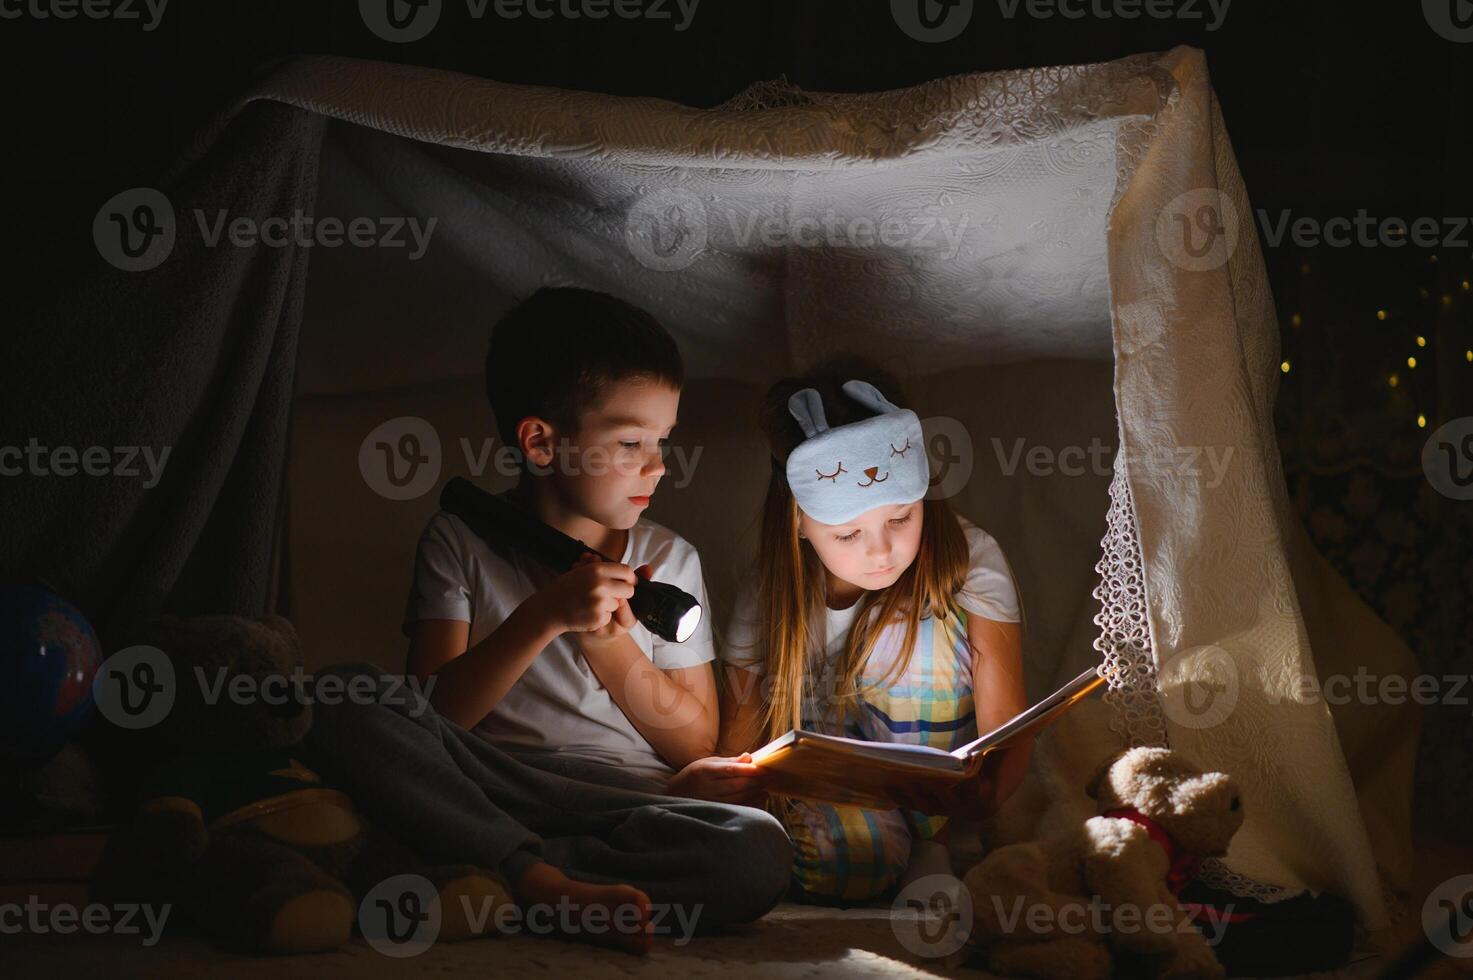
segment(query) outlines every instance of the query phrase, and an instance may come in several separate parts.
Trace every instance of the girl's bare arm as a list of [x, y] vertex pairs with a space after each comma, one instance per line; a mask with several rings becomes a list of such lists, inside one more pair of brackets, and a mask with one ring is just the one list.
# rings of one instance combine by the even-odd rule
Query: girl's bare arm
[[[1011, 719], [1029, 706], [1023, 680], [1021, 624], [992, 620], [970, 613], [968, 633], [973, 649], [973, 695], [978, 732], [984, 733]], [[994, 771], [993, 784], [985, 802], [990, 810], [999, 805], [1015, 791], [1026, 773], [1031, 756], [1032, 740], [1028, 739], [1007, 750]]]

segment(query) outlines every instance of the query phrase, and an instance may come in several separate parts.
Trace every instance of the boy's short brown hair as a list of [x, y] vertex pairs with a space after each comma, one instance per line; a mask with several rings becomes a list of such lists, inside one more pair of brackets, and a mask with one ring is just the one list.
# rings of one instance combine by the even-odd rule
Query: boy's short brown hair
[[486, 389], [500, 436], [507, 445], [517, 446], [516, 428], [522, 419], [535, 415], [571, 431], [584, 411], [598, 406], [609, 384], [629, 380], [660, 381], [678, 390], [685, 384], [683, 361], [675, 341], [654, 316], [642, 309], [603, 292], [573, 287], [544, 287], [506, 313], [493, 327], [485, 365]]

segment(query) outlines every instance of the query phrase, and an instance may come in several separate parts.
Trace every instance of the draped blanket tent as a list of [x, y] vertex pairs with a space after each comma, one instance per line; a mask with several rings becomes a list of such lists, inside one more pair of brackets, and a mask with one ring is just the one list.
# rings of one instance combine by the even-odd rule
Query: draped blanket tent
[[[1201, 52], [1184, 47], [1103, 64], [1008, 71], [944, 79], [901, 91], [846, 96], [763, 85], [716, 109], [499, 83], [421, 68], [321, 57], [287, 63], [205, 129], [162, 186], [178, 214], [179, 238], [168, 261], [146, 274], [94, 267], [30, 316], [16, 356], [69, 369], [22, 385], [15, 410], [43, 440], [80, 432], [175, 449], [158, 487], [60, 485], [18, 500], [9, 556], [68, 591], [115, 638], [152, 611], [287, 611], [300, 626], [311, 663], [368, 658], [402, 670], [399, 622], [417, 532], [434, 507], [434, 492], [404, 500], [374, 490], [372, 431], [417, 417], [431, 487], [460, 471], [497, 484], [483, 441], [493, 430], [479, 379], [489, 324], [511, 301], [548, 282], [604, 288], [654, 311], [679, 340], [692, 378], [682, 402], [681, 447], [652, 512], [701, 549], [719, 622], [743, 569], [769, 464], [751, 421], [763, 383], [838, 350], [863, 352], [900, 374], [963, 470], [952, 504], [997, 536], [1015, 569], [1026, 609], [1028, 686], [1034, 695], [1104, 656], [1116, 732], [1133, 743], [1174, 745], [1238, 777], [1249, 802], [1247, 823], [1215, 876], [1246, 895], [1329, 888], [1352, 898], [1368, 927], [1386, 923], [1382, 886], [1407, 880], [1415, 722], [1396, 708], [1300, 702], [1303, 675], [1410, 672], [1410, 654], [1312, 550], [1290, 509], [1276, 451], [1272, 407], [1278, 375], [1277, 321], [1253, 230], [1225, 236], [1216, 260], [1172, 247], [1173, 214], [1197, 222], [1207, 201], [1225, 225], [1251, 212]], [[411, 261], [405, 248], [212, 248], [193, 224], [224, 209], [231, 217], [395, 215], [437, 221], [428, 249]], [[1203, 721], [1199, 693], [1216, 692]]]

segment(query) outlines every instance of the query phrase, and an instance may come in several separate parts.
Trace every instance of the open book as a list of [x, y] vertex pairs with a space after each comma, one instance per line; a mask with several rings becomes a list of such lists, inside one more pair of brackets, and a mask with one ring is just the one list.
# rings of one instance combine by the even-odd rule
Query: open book
[[940, 786], [959, 782], [979, 774], [986, 756], [1018, 739], [1030, 737], [1105, 682], [1093, 666], [1067, 683], [1063, 687], [1000, 726], [951, 752], [913, 744], [875, 742], [798, 730], [791, 731], [752, 753], [753, 762], [769, 772], [768, 789], [775, 795], [831, 803], [881, 809], [894, 808], [893, 788], [930, 782]]

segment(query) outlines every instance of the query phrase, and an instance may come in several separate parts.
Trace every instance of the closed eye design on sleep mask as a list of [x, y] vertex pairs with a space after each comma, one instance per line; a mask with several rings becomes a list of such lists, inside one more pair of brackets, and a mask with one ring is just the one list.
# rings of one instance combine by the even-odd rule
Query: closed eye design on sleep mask
[[921, 425], [914, 412], [891, 404], [872, 384], [852, 379], [841, 386], [845, 394], [877, 415], [830, 429], [818, 390], [809, 387], [792, 394], [787, 406], [806, 438], [786, 460], [786, 477], [799, 506], [812, 518], [824, 524], [842, 524], [875, 507], [910, 503], [922, 498], [929, 487], [929, 465], [926, 453], [917, 451], [923, 444]]

